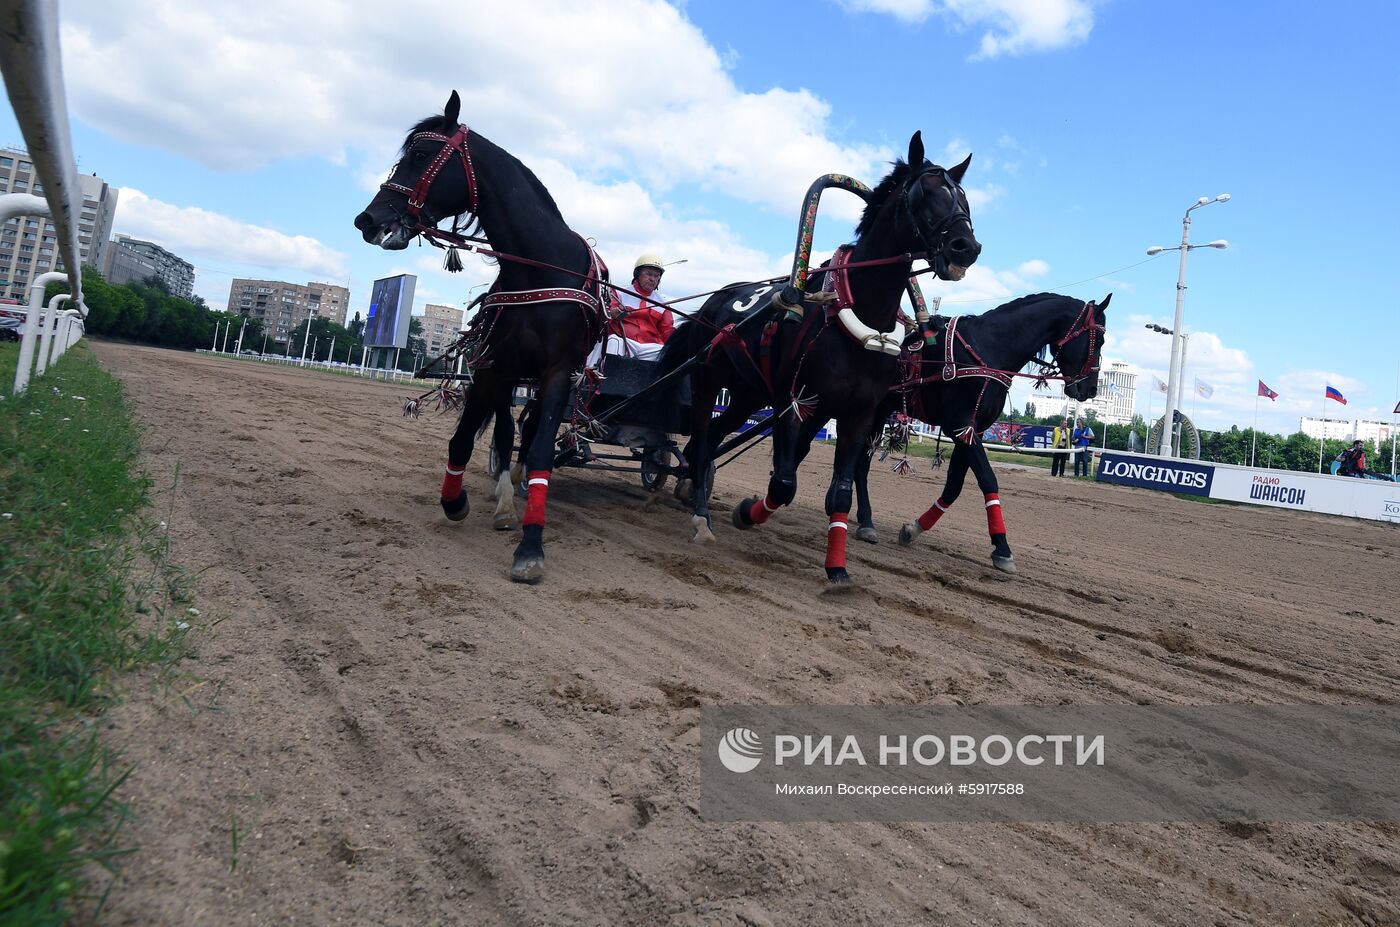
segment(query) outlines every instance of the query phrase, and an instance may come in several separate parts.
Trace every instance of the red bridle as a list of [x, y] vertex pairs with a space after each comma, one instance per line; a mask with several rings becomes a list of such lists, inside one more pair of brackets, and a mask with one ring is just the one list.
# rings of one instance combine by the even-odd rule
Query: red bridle
[[1079, 314], [1071, 325], [1067, 334], [1054, 344], [1056, 354], [1071, 340], [1087, 332], [1089, 336], [1089, 347], [1085, 361], [1078, 374], [1071, 379], [1066, 375], [1066, 387], [1072, 384], [1097, 375], [1100, 365], [1099, 353], [1101, 345], [1098, 333], [1105, 332], [1105, 325], [1098, 323], [1095, 319], [1096, 303], [1091, 300], [1084, 305]]
[[[382, 184], [380, 188], [407, 194], [408, 198], [406, 217], [416, 222], [423, 222], [421, 216], [430, 188], [447, 162], [454, 153], [460, 156], [466, 178], [468, 190], [468, 203], [465, 212], [475, 214], [478, 206], [476, 179], [467, 142], [468, 126], [459, 123], [453, 135], [449, 136], [434, 132], [419, 132], [409, 140], [409, 149], [421, 139], [440, 141], [443, 146], [411, 189], [390, 179]], [[435, 220], [426, 224], [435, 225]], [[430, 213], [428, 219], [433, 219]]]

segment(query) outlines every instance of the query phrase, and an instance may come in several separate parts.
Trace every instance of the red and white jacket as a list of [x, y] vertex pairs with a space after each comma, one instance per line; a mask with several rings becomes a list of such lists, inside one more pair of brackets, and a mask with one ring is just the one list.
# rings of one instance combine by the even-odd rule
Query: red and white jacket
[[[613, 331], [632, 341], [643, 344], [664, 344], [674, 331], [675, 326], [672, 312], [663, 306], [659, 307], [655, 304], [669, 302], [669, 298], [657, 291], [643, 294], [641, 298], [626, 292], [613, 291], [614, 306], [627, 311], [620, 322], [613, 322]], [[634, 280], [633, 287], [637, 286]]]

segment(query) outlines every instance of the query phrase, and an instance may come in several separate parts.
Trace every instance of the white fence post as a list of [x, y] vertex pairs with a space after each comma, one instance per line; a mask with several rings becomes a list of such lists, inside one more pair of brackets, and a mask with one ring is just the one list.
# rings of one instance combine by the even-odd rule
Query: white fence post
[[30, 296], [25, 331], [21, 341], [21, 345], [14, 383], [13, 394], [18, 395], [26, 391], [30, 377], [33, 363], [35, 348], [41, 325], [47, 324], [47, 319], [43, 311], [43, 296], [48, 283], [68, 280], [68, 275], [61, 272], [47, 272], [36, 277], [30, 286]]
[[47, 311], [43, 317], [43, 327], [40, 334], [35, 376], [41, 376], [46, 372], [49, 362], [52, 347], [52, 343], [55, 339], [57, 323], [59, 316], [59, 307], [70, 299], [70, 294], [56, 294], [49, 300]]

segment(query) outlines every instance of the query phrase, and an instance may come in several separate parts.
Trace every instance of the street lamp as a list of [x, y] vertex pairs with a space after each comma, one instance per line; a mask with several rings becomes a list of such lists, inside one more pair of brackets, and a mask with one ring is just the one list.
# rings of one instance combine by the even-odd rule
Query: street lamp
[[1222, 239], [1199, 245], [1189, 245], [1189, 232], [1192, 211], [1211, 204], [1229, 202], [1230, 194], [1220, 194], [1214, 198], [1200, 197], [1186, 212], [1183, 219], [1183, 232], [1180, 246], [1170, 247], [1154, 246], [1147, 249], [1148, 256], [1155, 256], [1165, 251], [1176, 250], [1180, 252], [1179, 271], [1176, 292], [1175, 315], [1168, 385], [1167, 409], [1159, 452], [1161, 456], [1174, 456], [1172, 448], [1172, 437], [1175, 430], [1176, 413], [1180, 403], [1181, 373], [1180, 366], [1184, 337], [1182, 333], [1187, 256], [1190, 250], [1202, 247], [1223, 249], [1228, 247], [1228, 242]]
[[[1181, 336], [1180, 361], [1177, 386], [1184, 380], [1184, 369], [1187, 350], [1191, 333], [1182, 331]], [[1168, 419], [1164, 418], [1164, 424], [1163, 435], [1169, 438], [1175, 433], [1176, 417], [1174, 414], [1171, 419], [1171, 424], [1167, 424]], [[1144, 327], [1160, 334], [1173, 335], [1177, 334], [1174, 330], [1150, 323]], [[1181, 443], [1178, 434], [1174, 449], [1170, 452], [1170, 456], [1180, 456]], [[1171, 395], [1171, 383], [1168, 383], [1168, 394], [1169, 400]], [[1169, 380], [1172, 375], [1169, 369]]]

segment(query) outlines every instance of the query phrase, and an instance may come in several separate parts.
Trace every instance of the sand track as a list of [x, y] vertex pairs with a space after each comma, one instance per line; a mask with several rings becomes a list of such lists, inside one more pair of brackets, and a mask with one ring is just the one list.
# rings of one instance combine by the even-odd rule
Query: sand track
[[98, 358], [123, 381], [140, 418], [177, 560], [197, 573], [202, 621], [190, 690], [138, 689], [114, 715], [112, 737], [140, 767], [123, 793], [137, 814], [128, 836], [138, 843], [103, 919], [116, 924], [342, 923], [367, 924], [1400, 924], [1400, 828], [1390, 825], [716, 825], [698, 819], [698, 705], [709, 702], [842, 704], [1392, 702], [1400, 698], [1400, 546], [1394, 526], [1178, 500], [1162, 495], [1002, 468], [1003, 498], [1020, 577], [995, 573], [975, 491], [909, 550], [893, 543], [896, 526], [929, 505], [943, 479], [923, 464], [915, 476], [872, 475], [882, 545], [851, 544], [851, 568], [861, 588], [843, 596], [821, 595], [827, 448], [813, 450], [795, 505], [759, 531], [740, 534], [727, 524], [728, 507], [766, 484], [767, 460], [757, 451], [719, 474], [714, 547], [689, 546], [686, 514], [669, 499], [649, 509], [634, 476], [563, 471], [551, 486], [547, 579], [537, 588], [512, 585], [506, 574], [517, 535], [490, 531], [491, 489], [480, 448], [466, 479], [475, 509], [460, 525], [445, 522], [434, 499], [453, 420], [400, 418], [401, 387], [166, 351], [96, 343]]

